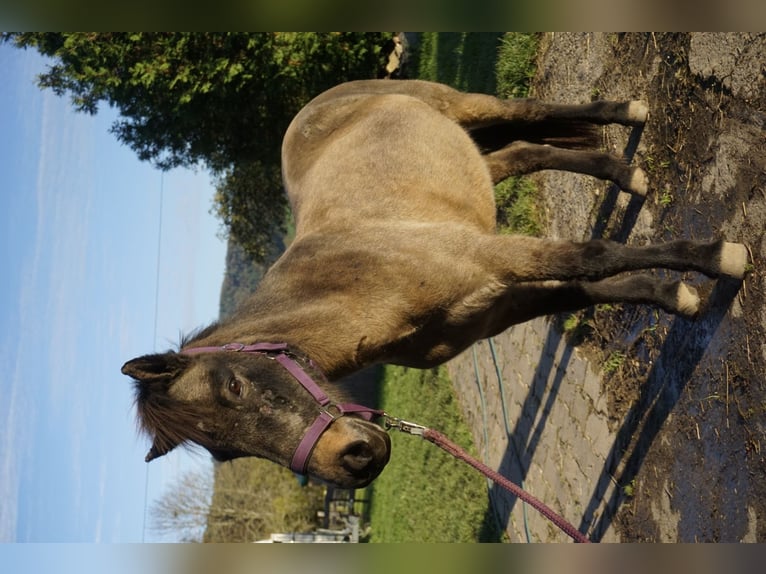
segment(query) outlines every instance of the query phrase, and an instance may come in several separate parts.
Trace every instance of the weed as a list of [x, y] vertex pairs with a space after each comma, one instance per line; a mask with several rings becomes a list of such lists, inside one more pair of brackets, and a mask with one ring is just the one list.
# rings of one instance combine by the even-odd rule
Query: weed
[[576, 346], [582, 344], [593, 331], [591, 323], [586, 317], [581, 314], [571, 314], [563, 321], [562, 328], [567, 338], [568, 345]]
[[580, 318], [575, 314], [571, 314], [565, 320], [563, 324], [563, 329], [565, 333], [573, 332], [580, 324]]
[[610, 355], [605, 361], [602, 367], [603, 372], [607, 374], [612, 373], [618, 370], [623, 364], [626, 358], [625, 354], [620, 351], [613, 351]]
[[656, 159], [653, 155], [649, 155], [645, 157], [646, 168], [648, 172], [653, 172], [659, 169], [662, 170], [667, 169], [670, 165], [670, 161], [666, 159]]
[[659, 202], [662, 207], [668, 207], [673, 203], [674, 198], [671, 191], [669, 187], [665, 187], [659, 198]]

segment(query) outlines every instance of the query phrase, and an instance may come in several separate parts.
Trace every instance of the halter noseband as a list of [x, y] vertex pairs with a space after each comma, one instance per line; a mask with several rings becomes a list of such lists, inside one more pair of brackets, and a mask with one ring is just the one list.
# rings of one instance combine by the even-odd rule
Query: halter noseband
[[[262, 354], [274, 359], [292, 375], [315, 400], [319, 404], [320, 412], [301, 440], [293, 455], [290, 466], [291, 471], [301, 474], [305, 474], [309, 459], [316, 444], [323, 433], [335, 419], [347, 414], [356, 414], [365, 420], [370, 421], [376, 416], [383, 416], [383, 411], [351, 403], [333, 403], [327, 395], [311, 377], [290, 354], [286, 343], [258, 343], [247, 345], [239, 343], [230, 343], [222, 346], [197, 347], [181, 350], [181, 354], [192, 355], [201, 353], [226, 351]], [[338, 414], [331, 413], [329, 408], [334, 408]], [[321, 373], [309, 359], [309, 364]]]

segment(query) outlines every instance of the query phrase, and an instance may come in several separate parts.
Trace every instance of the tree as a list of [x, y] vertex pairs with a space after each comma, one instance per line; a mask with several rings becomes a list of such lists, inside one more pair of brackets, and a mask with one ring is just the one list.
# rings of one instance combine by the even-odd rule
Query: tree
[[161, 534], [178, 536], [183, 540], [201, 541], [207, 522], [213, 490], [213, 477], [209, 474], [191, 471], [181, 476], [177, 484], [168, 489], [150, 508], [150, 526], [153, 531]]
[[313, 484], [301, 488], [292, 472], [265, 459], [246, 457], [215, 466], [215, 486], [204, 538], [205, 542], [246, 542], [266, 538], [272, 532], [302, 532], [312, 530], [316, 525], [316, 511], [323, 507], [324, 488]]
[[282, 187], [280, 170], [278, 164], [264, 164], [258, 161], [235, 164], [216, 179], [215, 211], [228, 231], [230, 238], [243, 247], [249, 256], [259, 262], [273, 262], [272, 254], [286, 232], [286, 221], [288, 214], [287, 199]]
[[323, 489], [316, 486], [300, 487], [291, 472], [264, 460], [243, 459], [216, 466], [214, 474], [191, 470], [184, 474], [153, 503], [149, 510], [150, 527], [155, 533], [171, 536], [184, 541], [251, 541], [266, 537], [272, 532], [305, 531], [314, 528], [315, 511], [322, 508]]
[[21, 48], [33, 47], [56, 61], [39, 78], [39, 85], [61, 95], [70, 94], [75, 109], [95, 114], [101, 101], [118, 108], [121, 118], [112, 128], [117, 137], [136, 151], [141, 159], [151, 161], [163, 169], [202, 163], [217, 172], [242, 161], [258, 160], [277, 164], [281, 138], [291, 118], [309, 98], [334, 85], [347, 80], [374, 77], [381, 65], [381, 48], [391, 34], [375, 33], [6, 33], [1, 37]]
[[69, 95], [76, 110], [94, 114], [103, 102], [118, 109], [120, 117], [110, 128], [117, 138], [135, 151], [142, 160], [150, 161], [163, 170], [183, 166], [202, 166], [210, 169], [218, 184], [216, 211], [229, 231], [255, 261], [263, 261], [275, 232], [283, 229], [287, 208], [279, 177], [281, 139], [291, 119], [311, 97], [345, 80], [374, 78], [382, 68], [381, 48], [392, 35], [381, 33], [32, 33], [3, 33], [0, 38], [21, 48], [34, 48], [54, 61], [38, 79], [39, 86], [62, 96]]

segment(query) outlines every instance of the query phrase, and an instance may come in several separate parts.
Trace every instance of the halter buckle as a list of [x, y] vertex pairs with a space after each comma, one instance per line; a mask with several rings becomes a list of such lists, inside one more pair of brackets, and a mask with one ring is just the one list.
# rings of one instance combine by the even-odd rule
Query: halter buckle
[[246, 345], [242, 343], [227, 343], [221, 347], [221, 350], [238, 352], [243, 350], [244, 349]]
[[427, 427], [386, 414], [384, 416], [384, 426], [386, 430], [395, 429], [410, 435], [423, 437]]

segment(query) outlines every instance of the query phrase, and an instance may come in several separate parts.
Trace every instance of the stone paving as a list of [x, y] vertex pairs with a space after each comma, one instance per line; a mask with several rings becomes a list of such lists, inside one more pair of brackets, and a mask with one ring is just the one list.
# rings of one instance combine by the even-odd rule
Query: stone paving
[[[447, 365], [464, 414], [472, 429], [477, 447], [485, 462], [519, 484], [579, 528], [603, 542], [620, 540], [606, 505], [620, 493], [612, 474], [619, 476], [622, 468], [621, 435], [638, 429], [628, 426], [626, 433], [609, 431], [606, 392], [601, 385], [600, 366], [589, 362], [577, 349], [569, 346], [547, 318], [515, 326], [494, 339], [500, 378], [497, 374], [489, 342], [483, 340]], [[676, 458], [654, 470], [654, 488], [642, 498], [649, 501], [651, 518], [659, 530], [648, 538], [663, 541], [728, 540], [763, 541], [762, 510], [763, 474], [754, 478], [731, 431], [725, 445], [717, 434], [717, 410], [697, 414], [690, 405], [686, 418], [700, 419], [705, 447], [696, 459], [691, 454], [696, 444], [671, 424], [671, 412], [662, 421], [670, 429], [655, 442], [672, 441]], [[689, 69], [699, 81], [707, 83], [710, 102], [691, 101], [691, 106], [708, 105], [724, 127], [710, 145], [715, 154], [694, 168], [704, 170], [700, 186], [685, 189], [692, 202], [701, 194], [712, 197], [732, 191], [737, 175], [747, 174], [751, 160], [762, 167], [763, 110], [750, 102], [763, 102], [765, 34], [690, 34], [687, 56]], [[617, 100], [643, 98], [654, 107], [649, 122], [663, 122], [662, 104], [685, 105], [681, 102], [662, 102], [663, 75], [668, 62], [662, 59], [655, 35], [647, 36], [644, 59], [635, 66], [609, 66], [623, 41], [615, 34], [556, 33], [545, 36], [550, 45], [538, 64], [535, 97], [550, 101], [585, 102], [597, 96]], [[547, 237], [587, 240], [592, 232], [594, 205], [601, 201], [602, 187], [591, 178], [568, 173], [547, 171], [540, 189], [556, 191], [543, 196], [548, 222]], [[570, 540], [533, 509], [525, 510], [510, 494], [490, 488], [492, 504], [511, 541], [530, 541], [550, 542]], [[721, 227], [724, 232], [751, 244], [760, 263], [766, 250], [762, 234], [762, 205], [765, 194], [756, 194]], [[730, 338], [714, 321], [695, 330], [704, 335], [697, 360], [710, 345], [708, 356], [719, 362], [717, 354], [736, 347], [741, 338]], [[631, 231], [630, 242], [641, 243], [654, 238], [657, 224], [650, 209], [642, 209]], [[628, 132], [612, 125], [606, 130], [606, 150], [618, 154], [626, 147]], [[752, 106], [737, 115], [720, 105], [726, 92]], [[697, 349], [684, 339], [684, 329], [678, 329], [669, 348]], [[686, 480], [689, 468], [698, 468], [708, 478], [700, 483]], [[761, 423], [750, 420], [744, 431], [762, 437]], [[749, 333], [750, 341], [763, 340], [763, 324]], [[734, 487], [712, 490], [707, 481], [723, 485], [729, 476]], [[692, 372], [673, 373], [685, 386]], [[651, 155], [643, 138], [638, 147], [639, 155]], [[671, 372], [674, 359], [670, 358], [662, 364]], [[734, 301], [732, 317], [743, 315]], [[753, 313], [766, 318], [766, 312], [757, 308]], [[734, 110], [734, 99], [727, 97], [726, 103]], [[657, 371], [654, 383], [663, 378], [663, 372]]]
[[[459, 397], [466, 421], [473, 430], [476, 446], [484, 461], [524, 488], [579, 528], [585, 509], [597, 503], [595, 514], [587, 518], [590, 525], [603, 509], [603, 501], [609, 499], [615, 486], [612, 481], [594, 498], [599, 486], [600, 475], [613, 445], [613, 438], [607, 425], [606, 396], [602, 390], [600, 376], [577, 350], [567, 344], [548, 319], [540, 318], [511, 328], [493, 339], [500, 377], [497, 372], [489, 341], [482, 341], [451, 362], [448, 368]], [[530, 542], [549, 542], [570, 540], [533, 509], [528, 508], [525, 521], [523, 505], [505, 491], [491, 488], [490, 494], [497, 516], [512, 541], [526, 541], [528, 529]], [[618, 541], [611, 526], [601, 536], [601, 541]]]

